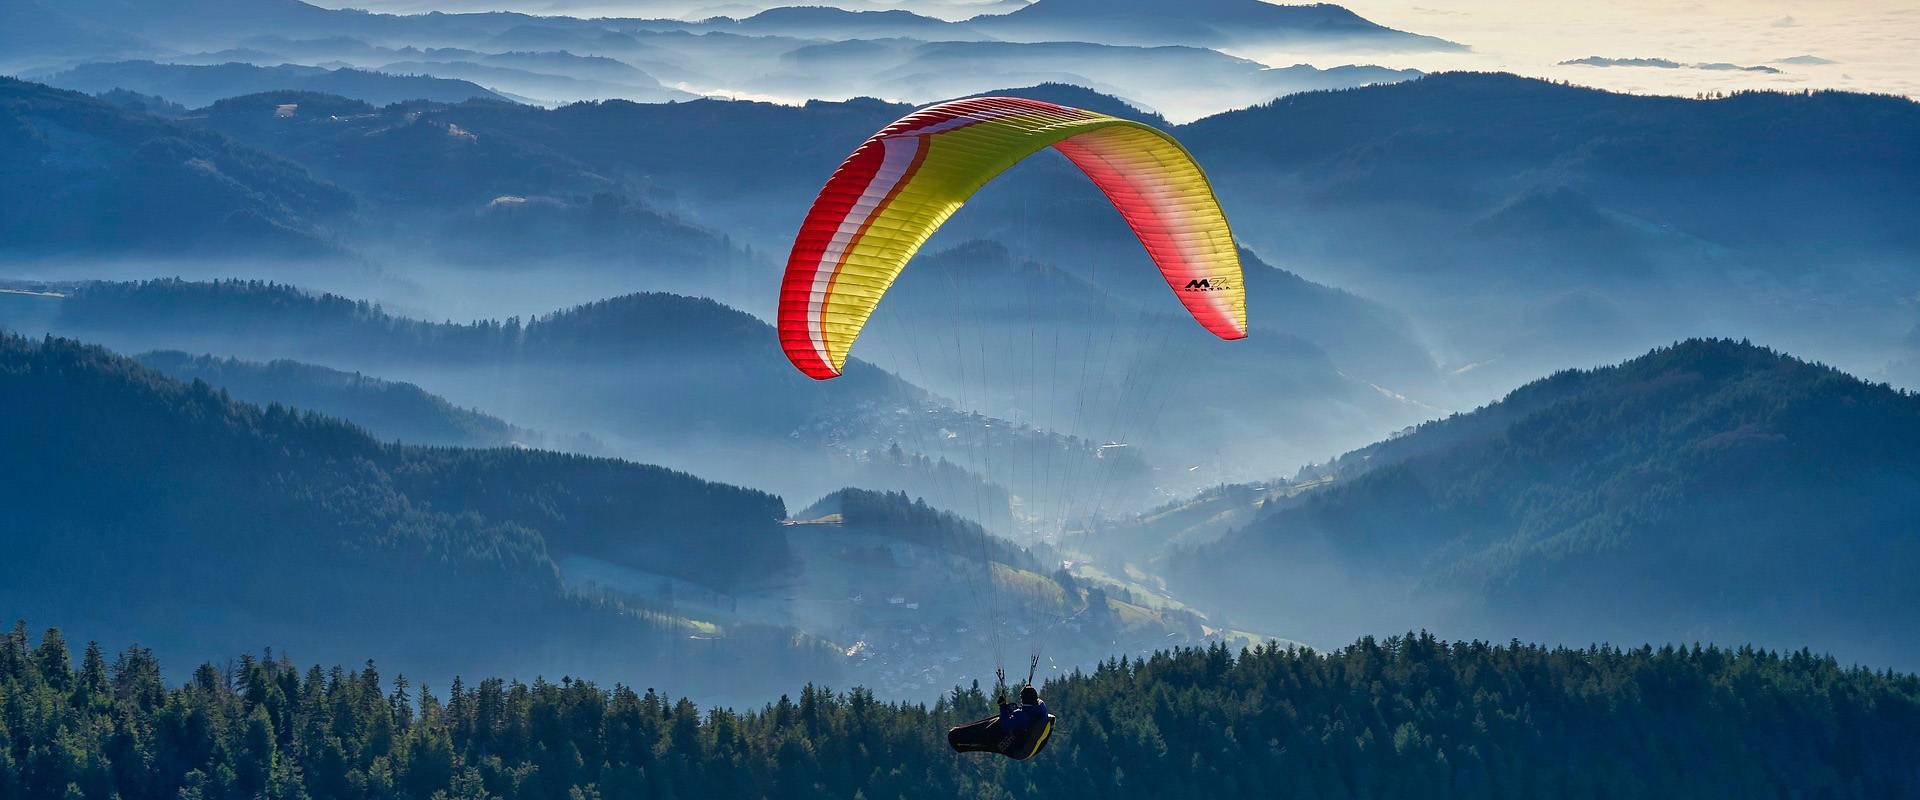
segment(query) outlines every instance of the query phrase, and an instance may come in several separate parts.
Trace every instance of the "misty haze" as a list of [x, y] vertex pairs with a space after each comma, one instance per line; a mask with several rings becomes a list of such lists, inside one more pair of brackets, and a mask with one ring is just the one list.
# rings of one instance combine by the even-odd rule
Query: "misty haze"
[[1920, 797], [1920, 225], [1920, 13], [1890, 2], [1312, 4], [1233, 0], [404, 0], [0, 0], [0, 624], [0, 798], [1280, 797]]

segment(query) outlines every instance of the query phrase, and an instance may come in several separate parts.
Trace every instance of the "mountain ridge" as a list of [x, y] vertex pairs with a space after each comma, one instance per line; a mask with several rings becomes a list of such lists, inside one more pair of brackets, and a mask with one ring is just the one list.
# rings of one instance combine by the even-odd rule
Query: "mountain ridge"
[[184, 382], [199, 380], [218, 387], [240, 400], [263, 406], [274, 404], [311, 410], [351, 422], [384, 439], [443, 446], [486, 447], [514, 446], [535, 441], [535, 434], [473, 409], [460, 408], [409, 383], [386, 381], [372, 376], [288, 360], [258, 362], [173, 351], [152, 351], [132, 356], [137, 362]]
[[1204, 46], [1307, 45], [1360, 44], [1391, 50], [1462, 51], [1466, 47], [1434, 37], [1412, 34], [1378, 25], [1344, 7], [1332, 4], [1282, 5], [1253, 0], [1185, 0], [1176, 4], [1155, 0], [1037, 0], [1023, 8], [1002, 15], [975, 17], [968, 24], [999, 35], [1069, 39], [1091, 30], [1119, 43], [1190, 44]]
[[[1888, 628], [1914, 606], [1913, 587], [1891, 577], [1920, 563], [1920, 543], [1902, 535], [1920, 520], [1920, 397], [1741, 342], [1692, 340], [1614, 366], [1563, 372], [1524, 387], [1485, 409], [1430, 423], [1302, 477], [1334, 476], [1324, 487], [1271, 507], [1238, 531], [1175, 558], [1176, 584], [1199, 590], [1223, 576], [1286, 566], [1264, 595], [1267, 615], [1318, 605], [1339, 626], [1397, 619], [1419, 607], [1429, 625], [1479, 631], [1495, 626], [1542, 638], [1686, 640], [1709, 637], [1840, 648], [1876, 660], [1911, 664], [1920, 654]], [[1332, 594], [1343, 581], [1379, 606], [1358, 610]], [[1236, 614], [1255, 614], [1262, 600], [1235, 601]]]
[[91, 63], [43, 76], [50, 85], [92, 93], [123, 89], [153, 95], [196, 108], [228, 98], [275, 90], [318, 91], [357, 99], [382, 106], [414, 100], [457, 103], [477, 99], [510, 102], [507, 97], [470, 81], [417, 75], [397, 75], [342, 67], [335, 69], [289, 65], [266, 67], [237, 62], [212, 65], [165, 64], [142, 60]]
[[332, 228], [344, 221], [356, 205], [354, 197], [337, 187], [312, 178], [304, 168], [214, 133], [170, 120], [126, 110], [76, 92], [0, 76], [0, 169], [10, 176], [11, 190], [0, 197], [0, 250], [27, 255], [72, 252], [189, 253], [243, 244], [273, 256], [312, 256], [337, 254]]
[[[0, 455], [13, 479], [0, 486], [0, 538], [11, 557], [0, 560], [0, 594], [17, 614], [85, 619], [88, 636], [135, 630], [162, 652], [210, 654], [239, 637], [265, 637], [316, 653], [379, 652], [418, 674], [448, 674], [457, 660], [478, 659], [510, 671], [544, 671], [559, 663], [600, 674], [659, 674], [670, 663], [658, 649], [683, 636], [680, 621], [630, 607], [606, 605], [563, 591], [554, 558], [570, 552], [654, 564], [723, 586], [763, 581], [789, 558], [776, 523], [785, 511], [778, 498], [656, 467], [517, 449], [466, 450], [382, 444], [348, 423], [275, 405], [263, 408], [234, 401], [203, 382], [181, 383], [100, 348], [56, 338], [32, 341], [9, 335], [0, 340], [0, 427], [11, 446]], [[735, 643], [718, 646], [740, 654], [782, 652], [827, 676], [836, 662], [805, 643], [743, 627]], [[536, 638], [525, 651], [501, 651], [476, 620], [521, 621]], [[711, 691], [726, 692], [729, 678], [711, 672]], [[749, 669], [730, 678], [755, 680]]]

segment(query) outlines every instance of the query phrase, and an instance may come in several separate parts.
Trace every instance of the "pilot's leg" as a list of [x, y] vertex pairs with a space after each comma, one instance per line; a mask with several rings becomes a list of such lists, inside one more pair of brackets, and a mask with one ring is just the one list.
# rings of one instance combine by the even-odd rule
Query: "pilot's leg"
[[957, 752], [998, 752], [1001, 735], [998, 716], [950, 729], [948, 736], [950, 746]]

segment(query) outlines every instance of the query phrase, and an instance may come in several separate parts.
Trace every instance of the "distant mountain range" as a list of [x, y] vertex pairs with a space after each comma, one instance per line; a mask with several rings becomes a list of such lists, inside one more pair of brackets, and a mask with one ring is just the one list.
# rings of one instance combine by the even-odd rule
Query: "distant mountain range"
[[1340, 48], [1346, 50], [1407, 51], [1462, 51], [1464, 46], [1433, 37], [1404, 32], [1378, 25], [1343, 7], [1331, 4], [1285, 5], [1255, 0], [1039, 0], [998, 13], [983, 13], [958, 22], [898, 10], [853, 11], [830, 7], [779, 7], [741, 18], [719, 17], [699, 21], [651, 20], [641, 23], [650, 29], [716, 31], [834, 40], [904, 38], [938, 42], [997, 40], [1025, 42], [1082, 42], [1140, 46]]
[[1280, 46], [1392, 51], [1459, 51], [1464, 46], [1436, 38], [1398, 31], [1378, 25], [1339, 5], [1282, 5], [1253, 0], [1040, 0], [998, 13], [997, 8], [958, 22], [899, 10], [855, 10], [814, 6], [778, 7], [743, 16], [710, 18], [692, 22], [679, 20], [646, 20], [635, 23], [648, 30], [682, 30], [834, 40], [902, 38], [933, 42], [1002, 40], [1032, 42], [1083, 42], [1141, 46], [1244, 47]]
[[[433, 205], [456, 211], [488, 206], [499, 196], [562, 198], [597, 192], [626, 191], [638, 205], [658, 196], [718, 229], [773, 250], [784, 246], [822, 178], [845, 156], [847, 144], [911, 110], [908, 106], [865, 101], [810, 104], [803, 108], [709, 101], [661, 106], [612, 102], [550, 110], [492, 104], [380, 110], [331, 102], [324, 98], [273, 94], [224, 102], [206, 110], [194, 121], [315, 168], [321, 174], [391, 209], [386, 217]], [[936, 251], [975, 238], [1005, 239], [1135, 298], [1161, 300], [1165, 289], [1148, 282], [1115, 283], [1114, 278], [1149, 274], [1140, 248], [1101, 197], [1064, 161], [1040, 159], [1005, 176], [976, 199], [929, 248]], [[1255, 263], [1256, 303], [1280, 303], [1272, 319], [1288, 333], [1313, 329], [1315, 341], [1344, 340], [1356, 329], [1381, 342], [1399, 338], [1394, 356], [1369, 350], [1368, 357], [1394, 366], [1370, 377], [1415, 378], [1419, 359], [1405, 331], [1390, 333], [1392, 311], [1350, 307], [1358, 298], [1319, 291], [1297, 278]], [[1164, 121], [1108, 96], [1065, 85], [1045, 85], [998, 92], [1080, 105], [1164, 125]], [[654, 225], [661, 241], [638, 249], [654, 258], [684, 247], [688, 260], [712, 260], [725, 255], [713, 237], [667, 219]], [[539, 254], [496, 222], [476, 226], [473, 235], [490, 247], [521, 247], [531, 259]], [[531, 241], [569, 251], [594, 238], [585, 228], [569, 237], [533, 237]], [[515, 207], [529, 215], [542, 206], [532, 203], [488, 207], [490, 217]], [[404, 165], [434, 164], [435, 180]], [[1104, 256], [1093, 264], [1080, 263], [1090, 247]], [[472, 140], [444, 135], [452, 127], [473, 135]], [[688, 291], [684, 270], [676, 291]]]
[[[104, 95], [120, 105], [36, 84], [0, 79], [0, 136], [6, 173], [24, 191], [0, 199], [9, 213], [0, 223], [0, 252], [16, 255], [193, 255], [217, 261], [296, 257], [346, 259], [402, 248], [411, 262], [424, 255], [485, 272], [561, 265], [598, 274], [606, 293], [652, 286], [719, 295], [730, 280], [728, 272], [750, 258], [722, 236], [656, 206], [661, 198], [642, 174], [621, 181], [539, 143], [537, 130], [517, 136], [493, 129], [480, 136], [460, 126], [467, 117], [440, 105], [377, 106], [335, 95], [285, 91], [222, 100], [188, 117], [155, 97], [125, 93]], [[476, 117], [520, 106], [478, 101], [461, 107]], [[157, 118], [133, 109], [149, 109], [185, 119]], [[94, 131], [98, 139], [64, 135], [71, 131]], [[635, 282], [632, 275], [651, 273], [654, 283]], [[58, 208], [33, 199], [60, 198]]]
[[977, 93], [987, 85], [1017, 86], [1045, 82], [1077, 84], [1141, 100], [1190, 117], [1209, 108], [1236, 107], [1298, 92], [1409, 80], [1421, 72], [1355, 65], [1321, 69], [1304, 64], [1278, 69], [1206, 49], [1190, 47], [1143, 47], [1073, 42], [902, 42], [874, 46], [864, 42], [846, 42], [794, 51], [781, 58], [790, 68], [747, 82], [744, 88], [786, 96], [810, 96], [809, 87], [857, 86], [886, 97], [943, 98]]
[[1526, 386], [1487, 408], [1427, 424], [1302, 476], [1322, 482], [1318, 489], [1267, 502], [1264, 511], [1223, 538], [1173, 559], [1174, 585], [1183, 597], [1229, 609], [1236, 620], [1277, 626], [1310, 639], [1336, 640], [1347, 632], [1419, 625], [1451, 635], [1505, 634], [1567, 642], [1749, 640], [1783, 648], [1819, 647], [1873, 664], [1920, 663], [1920, 652], [1906, 634], [1920, 601], [1909, 575], [1920, 563], [1920, 398], [1745, 343], [1696, 340], [1661, 349], [1616, 367], [1564, 372]]
[[1001, 38], [1031, 41], [1088, 41], [1148, 45], [1187, 45], [1205, 47], [1316, 47], [1414, 51], [1460, 51], [1464, 46], [1433, 37], [1412, 34], [1380, 26], [1343, 7], [1331, 4], [1283, 5], [1256, 0], [1041, 0], [1004, 15], [975, 17], [967, 24]]
[[313, 91], [347, 97], [378, 105], [417, 100], [457, 103], [473, 99], [508, 100], [502, 95], [469, 81], [415, 74], [391, 74], [342, 68], [336, 69], [293, 65], [263, 66], [235, 62], [206, 66], [155, 63], [150, 60], [87, 64], [46, 76], [44, 80], [54, 86], [91, 93], [122, 89], [163, 97], [195, 108], [223, 99], [273, 90]]
[[696, 99], [698, 94], [665, 88], [644, 73], [634, 76], [634, 82], [619, 82], [537, 72], [526, 69], [465, 61], [436, 61], [399, 61], [377, 66], [377, 72], [395, 75], [428, 75], [486, 85], [517, 98], [555, 104], [584, 100], [623, 99], [641, 102], [667, 102]]
[[[264, 90], [322, 89], [383, 104], [401, 99], [451, 99], [475, 84], [494, 94], [547, 103], [616, 98], [651, 102], [751, 92], [795, 99], [874, 95], [929, 101], [994, 87], [1065, 80], [1140, 99], [1187, 118], [1303, 90], [1406, 79], [1412, 72], [1359, 66], [1320, 70], [1301, 64], [1278, 71], [1205, 49], [1224, 46], [1396, 50], [1458, 49], [1457, 44], [1380, 27], [1338, 6], [1277, 6], [1255, 0], [1210, 0], [1206, 3], [1130, 0], [1124, 4], [1048, 0], [1005, 13], [952, 22], [897, 9], [854, 11], [823, 7], [779, 7], [740, 16], [702, 19], [591, 19], [498, 12], [400, 15], [320, 8], [293, 0], [246, 2], [239, 0], [77, 0], [57, 6], [34, 0], [13, 12], [20, 29], [44, 31], [64, 48], [22, 47], [15, 70], [93, 92], [124, 87], [197, 107], [224, 97]], [[274, 70], [351, 68], [463, 82], [379, 81], [350, 72], [326, 76], [283, 74], [269, 86], [239, 74], [229, 61]], [[109, 71], [93, 62], [124, 62], [131, 58], [224, 70], [185, 76], [140, 74], [124, 65]], [[247, 87], [215, 95], [216, 76], [229, 85], [251, 80]], [[607, 61], [623, 64], [635, 74], [611, 78]], [[89, 89], [108, 77], [119, 84]], [[824, 52], [857, 59], [823, 59]]]
[[62, 63], [85, 54], [122, 53], [141, 50], [150, 46], [135, 34], [120, 28], [109, 20], [69, 13], [58, 0], [13, 0], [0, 6], [0, 68], [11, 72], [33, 64]]
[[1862, 374], [1880, 376], [1897, 341], [1912, 324], [1907, 298], [1920, 237], [1905, 220], [1920, 208], [1920, 159], [1904, 143], [1920, 136], [1920, 104], [1901, 98], [1828, 92], [1805, 95], [1755, 93], [1708, 101], [1616, 94], [1503, 75], [1457, 73], [1356, 90], [1303, 94], [1179, 127], [1177, 134], [1207, 165], [1241, 239], [1269, 261], [1408, 312], [1463, 383], [1499, 387], [1569, 363], [1599, 363], [1688, 335], [1762, 334], [1799, 352], [1830, 358]]
[[977, 41], [992, 38], [968, 25], [916, 14], [905, 10], [867, 11], [850, 11], [826, 6], [795, 6], [774, 8], [737, 20], [724, 17], [706, 20], [698, 24], [697, 29], [733, 32], [748, 35], [773, 35], [809, 39], [878, 39], [901, 38], [925, 41]]
[[[1912, 101], [1841, 94], [1740, 96], [1717, 102], [1619, 95], [1499, 75], [1453, 74], [1367, 89], [1309, 93], [1172, 129], [1208, 168], [1253, 263], [1284, 267], [1268, 293], [1254, 277], [1257, 323], [1316, 344], [1340, 370], [1420, 409], [1478, 402], [1548, 368], [1615, 359], [1656, 342], [1696, 334], [1752, 331], [1875, 377], [1894, 377], [1907, 356], [1909, 274], [1900, 255], [1920, 248], [1903, 222], [1920, 169], [1899, 145], [1901, 132], [1920, 129]], [[748, 102], [595, 103], [550, 110], [492, 102], [375, 107], [314, 94], [272, 93], [220, 102], [185, 120], [257, 147], [353, 193], [362, 212], [344, 227], [341, 212], [301, 214], [299, 196], [261, 203], [297, 181], [199, 204], [177, 200], [166, 212], [219, 221], [244, 208], [332, 247], [457, 263], [462, 271], [538, 268], [594, 277], [591, 291], [561, 301], [650, 289], [711, 295], [765, 314], [765, 285], [812, 195], [850, 146], [911, 107], [869, 100], [790, 107]], [[1081, 175], [1059, 159], [1033, 158], [987, 188], [929, 246], [930, 254], [980, 238], [1014, 243], [1016, 261], [1031, 257], [1138, 301], [1154, 302], [1164, 289], [1128, 280], [1149, 273], [1138, 245]], [[1008, 92], [1094, 105], [1152, 121], [1154, 116], [1084, 89], [1042, 86]], [[61, 171], [90, 158], [80, 151], [35, 161], [29, 176], [60, 192], [107, 184], [71, 183]], [[1316, 315], [1334, 298], [1312, 287], [1341, 286], [1374, 310]], [[217, 224], [160, 225], [146, 236], [218, 236]], [[24, 241], [61, 231], [68, 248], [105, 238], [72, 228], [38, 226]], [[1337, 451], [1409, 421], [1404, 419], [1330, 448]], [[74, 140], [52, 137], [34, 148], [71, 146]]]
[[[1899, 302], [1911, 277], [1902, 255], [1920, 248], [1903, 219], [1919, 205], [1920, 168], [1900, 144], [1920, 129], [1912, 101], [1847, 94], [1743, 95], [1718, 102], [1620, 95], [1501, 75], [1451, 74], [1357, 90], [1308, 93], [1173, 129], [1209, 169], [1241, 239], [1270, 264], [1383, 303], [1407, 315], [1471, 402], [1565, 363], [1595, 363], [1690, 334], [1755, 331], [1875, 376], [1897, 358], [1911, 320]], [[264, 98], [201, 121], [398, 208], [426, 197], [471, 216], [500, 196], [555, 198], [560, 208], [521, 216], [585, 218], [584, 196], [617, 191], [638, 214], [668, 217], [645, 225], [646, 252], [682, 252], [695, 261], [727, 257], [715, 238], [673, 223], [675, 218], [769, 252], [783, 249], [813, 193], [854, 143], [910, 108], [865, 100], [793, 108], [753, 103], [597, 104], [547, 111], [493, 104], [394, 110], [334, 125], [326, 115], [277, 118]], [[980, 238], [1018, 242], [1021, 251], [1072, 269], [1089, 259], [1130, 269], [1141, 257], [1106, 205], [1068, 165], [1037, 158], [998, 180], [958, 214], [935, 248]], [[1012, 92], [1092, 104], [1098, 94], [1036, 87]], [[405, 131], [417, 155], [390, 165], [381, 157]], [[525, 253], [582, 239], [561, 225]], [[428, 177], [403, 167], [448, 160], [462, 167]], [[1391, 390], [1434, 397], [1406, 380], [1366, 376]], [[634, 251], [624, 234], [589, 252]], [[448, 124], [479, 138], [451, 137]], [[1822, 280], [1801, 286], [1808, 269]]]
[[[364, 197], [381, 212], [367, 225], [429, 224], [445, 232], [427, 243], [473, 271], [511, 256], [513, 265], [563, 265], [569, 277], [589, 273], [680, 293], [705, 293], [754, 309], [772, 297], [762, 290], [778, 265], [755, 262], [708, 230], [724, 230], [781, 248], [823, 176], [845, 155], [844, 147], [910, 109], [871, 101], [812, 104], [803, 108], [712, 101], [659, 105], [612, 102], [548, 110], [488, 103], [377, 109], [318, 96], [272, 93], [217, 103], [192, 120], [304, 164]], [[1322, 397], [1318, 409], [1340, 409], [1338, 423], [1278, 417], [1266, 421], [1283, 432], [1297, 460], [1342, 448], [1416, 420], [1421, 412], [1339, 372], [1416, 396], [1436, 380], [1430, 359], [1396, 312], [1267, 266], [1249, 252], [1250, 291], [1272, 314], [1259, 326], [1280, 338], [1184, 363], [1195, 372], [1258, 374], [1265, 390], [1208, 399], [1222, 422], [1220, 429], [1188, 441], [1183, 459], [1248, 440], [1224, 420], [1249, 418], [1275, 394]], [[1071, 167], [1048, 160], [1005, 178], [927, 249], [930, 256], [981, 235], [1019, 242], [1096, 288], [1077, 301], [1108, 307], [1082, 316], [1102, 326], [1126, 327], [1132, 314], [1166, 308], [1165, 292], [1137, 244], [1104, 201]], [[966, 303], [990, 305], [1006, 299], [984, 276], [1011, 272], [1020, 259], [988, 246], [927, 274], [965, 274]], [[1158, 118], [1087, 90], [1049, 85], [1008, 92], [1091, 105], [1152, 122]], [[882, 330], [863, 345], [898, 370], [907, 364], [903, 335]], [[961, 390], [955, 370], [972, 367], [935, 359], [932, 372], [915, 376], [949, 397]], [[1085, 215], [1040, 227], [1030, 225], [1028, 197]], [[1026, 396], [981, 411], [1036, 416], [1055, 399]], [[696, 226], [658, 210], [657, 204], [696, 210], [711, 226]], [[1072, 362], [1078, 351], [1070, 346], [1047, 355]], [[910, 293], [901, 295], [900, 314], [916, 306]], [[768, 141], [768, 130], [786, 131], [791, 138]], [[1067, 344], [1087, 338], [1077, 330]]]
[[330, 227], [346, 219], [356, 204], [352, 194], [312, 178], [301, 168], [242, 145], [220, 135], [39, 84], [0, 78], [0, 172], [10, 187], [0, 198], [0, 251], [16, 257], [72, 252], [176, 254], [245, 248], [257, 255], [311, 256], [335, 253]]

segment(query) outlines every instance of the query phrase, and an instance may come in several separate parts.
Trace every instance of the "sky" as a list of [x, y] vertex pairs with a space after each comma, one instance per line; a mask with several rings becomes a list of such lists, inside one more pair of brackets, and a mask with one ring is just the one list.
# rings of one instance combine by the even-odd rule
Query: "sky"
[[[1838, 88], [1920, 96], [1920, 2], [1877, 0], [1710, 0], [1690, 3], [1649, 0], [1529, 0], [1523, 3], [1494, 0], [1352, 0], [1343, 4], [1380, 24], [1453, 40], [1473, 47], [1474, 53], [1370, 59], [1387, 65], [1425, 69], [1490, 69], [1558, 79], [1620, 91], [1688, 95], [1712, 90]], [[1562, 66], [1559, 62], [1591, 56], [1611, 58], [1661, 58], [1685, 64], [1717, 63], [1778, 68], [1780, 75], [1690, 68]], [[1811, 54], [1837, 63], [1824, 65], [1784, 64], [1778, 60]], [[1245, 54], [1268, 63], [1285, 58], [1281, 53]]]
[[[1460, 54], [1292, 53], [1283, 51], [1235, 53], [1269, 65], [1369, 63], [1434, 71], [1454, 69], [1501, 70], [1626, 92], [1682, 95], [1734, 90], [1834, 88], [1920, 96], [1920, 2], [1910, 0], [1536, 0], [1347, 0], [1341, 4], [1380, 24], [1467, 44], [1473, 52]], [[946, 18], [963, 18], [989, 6], [987, 0], [457, 0], [320, 0], [321, 4], [399, 11], [504, 9], [585, 16], [702, 16], [721, 13], [742, 16], [771, 5], [836, 4], [851, 8], [903, 8]], [[1595, 56], [1606, 58], [1660, 58], [1686, 65], [1677, 68], [1564, 65], [1560, 62]], [[1698, 63], [1772, 67], [1780, 73], [1701, 69]], [[1779, 63], [1803, 55], [1835, 62], [1828, 64]]]

